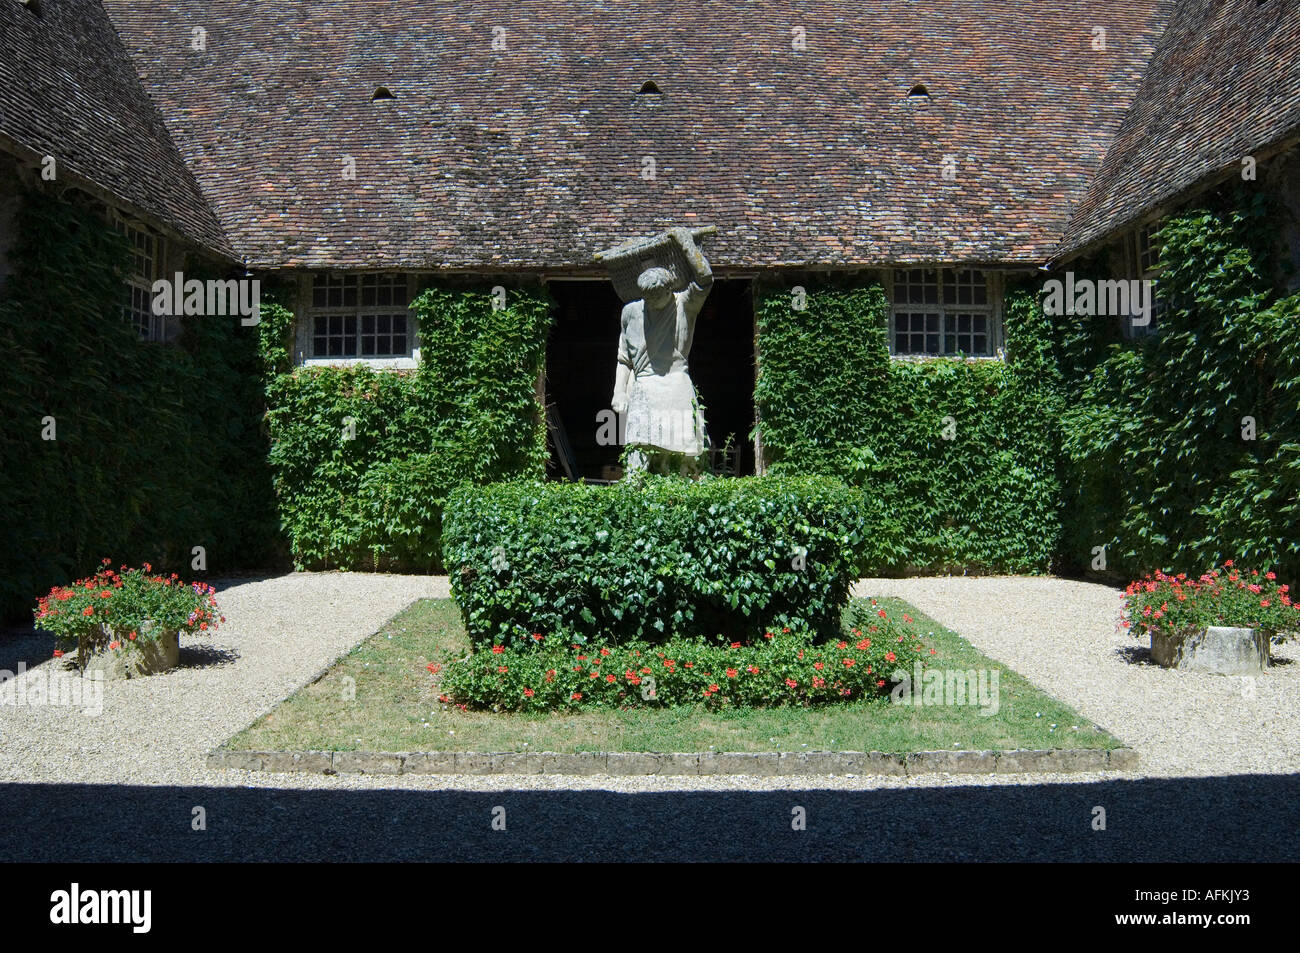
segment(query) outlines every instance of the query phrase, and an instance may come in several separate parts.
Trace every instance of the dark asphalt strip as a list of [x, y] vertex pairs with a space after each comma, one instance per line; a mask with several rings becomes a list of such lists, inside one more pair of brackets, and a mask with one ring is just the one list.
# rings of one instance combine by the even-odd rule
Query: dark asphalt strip
[[[1284, 862], [1300, 858], [1300, 775], [1253, 775], [1216, 778], [1110, 780], [1079, 785], [973, 786], [862, 791], [704, 792], [621, 794], [597, 791], [518, 791], [487, 793], [391, 790], [304, 790], [0, 784], [0, 814], [8, 834], [0, 844], [0, 860], [7, 862], [172, 861], [615, 861], [939, 861]], [[207, 830], [193, 830], [194, 808], [203, 807]], [[1105, 808], [1106, 830], [1094, 830], [1095, 807]], [[504, 808], [505, 831], [492, 829], [496, 807]], [[806, 830], [794, 830], [795, 808], [804, 808]]]

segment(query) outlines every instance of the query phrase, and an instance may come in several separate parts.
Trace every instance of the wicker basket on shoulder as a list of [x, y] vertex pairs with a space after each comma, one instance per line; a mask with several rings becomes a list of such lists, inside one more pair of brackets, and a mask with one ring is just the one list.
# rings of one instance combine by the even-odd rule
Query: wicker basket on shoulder
[[[673, 275], [673, 291], [683, 291], [692, 279], [693, 272], [680, 246], [669, 233], [665, 232], [650, 238], [636, 239], [595, 255], [596, 260], [607, 267], [616, 292], [625, 303], [637, 300], [642, 297], [636, 281], [646, 269], [654, 267], [664, 268]], [[692, 230], [697, 243], [716, 232], [716, 226], [706, 226]]]

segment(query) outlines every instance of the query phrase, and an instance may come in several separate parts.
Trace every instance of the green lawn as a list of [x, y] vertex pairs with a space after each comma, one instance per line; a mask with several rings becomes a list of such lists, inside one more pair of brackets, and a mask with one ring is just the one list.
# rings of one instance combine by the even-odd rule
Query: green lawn
[[956, 634], [941, 627], [900, 599], [879, 600], [894, 616], [908, 611], [927, 634], [926, 640], [938, 653], [929, 660], [943, 670], [999, 670], [999, 711], [983, 717], [976, 706], [901, 706], [880, 698], [821, 708], [779, 708], [715, 712], [691, 705], [667, 709], [540, 714], [500, 714], [462, 710], [438, 703], [434, 679], [425, 668], [429, 662], [447, 663], [466, 656], [470, 647], [457, 609], [451, 600], [424, 600], [413, 604], [337, 663], [318, 681], [305, 687], [233, 739], [228, 747], [245, 750], [506, 751], [658, 751], [662, 752], [830, 750], [900, 752], [949, 749], [1115, 748], [1122, 744], [1005, 667], [991, 661]]

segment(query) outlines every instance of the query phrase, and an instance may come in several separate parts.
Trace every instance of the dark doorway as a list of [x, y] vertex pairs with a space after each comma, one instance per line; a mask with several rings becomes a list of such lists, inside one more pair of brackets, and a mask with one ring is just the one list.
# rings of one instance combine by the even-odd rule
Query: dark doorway
[[[622, 303], [608, 281], [549, 281], [548, 287], [558, 309], [547, 352], [547, 397], [576, 463], [577, 476], [588, 479], [617, 479], [621, 446], [599, 444], [599, 415], [611, 406]], [[721, 448], [730, 440], [738, 474], [754, 474], [754, 454], [750, 434], [754, 420], [754, 355], [753, 300], [750, 280], [716, 280], [697, 323], [689, 361], [690, 373], [704, 403], [707, 428], [714, 447]], [[551, 437], [549, 475], [553, 478], [565, 477], [555, 436]]]

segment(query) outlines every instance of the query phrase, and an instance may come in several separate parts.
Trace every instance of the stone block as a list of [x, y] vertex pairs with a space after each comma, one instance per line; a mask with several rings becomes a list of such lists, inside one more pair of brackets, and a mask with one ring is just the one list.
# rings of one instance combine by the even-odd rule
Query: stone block
[[1209, 627], [1203, 630], [1173, 635], [1152, 632], [1151, 658], [1161, 666], [1195, 672], [1228, 675], [1242, 675], [1257, 674], [1269, 667], [1271, 647], [1267, 633], [1258, 629], [1223, 627]]

